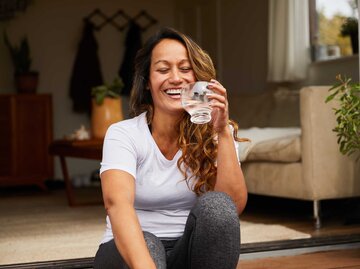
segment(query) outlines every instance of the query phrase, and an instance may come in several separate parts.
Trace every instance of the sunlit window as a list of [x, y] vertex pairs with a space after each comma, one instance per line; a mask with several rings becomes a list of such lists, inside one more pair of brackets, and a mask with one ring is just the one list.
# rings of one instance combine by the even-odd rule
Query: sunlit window
[[357, 0], [310, 0], [310, 20], [311, 30], [312, 55], [313, 61], [326, 60], [359, 53], [358, 52], [358, 36], [357, 38], [358, 17]]

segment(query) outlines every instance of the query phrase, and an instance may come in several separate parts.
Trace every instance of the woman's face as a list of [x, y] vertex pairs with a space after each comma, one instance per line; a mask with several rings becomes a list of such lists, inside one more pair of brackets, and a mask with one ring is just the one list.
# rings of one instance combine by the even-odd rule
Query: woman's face
[[168, 113], [177, 113], [184, 111], [181, 105], [180, 96], [180, 91], [183, 86], [196, 80], [192, 67], [189, 61], [187, 51], [184, 45], [177, 40], [169, 39], [163, 39], [153, 48], [150, 67], [149, 86], [153, 100], [155, 113], [161, 112]]

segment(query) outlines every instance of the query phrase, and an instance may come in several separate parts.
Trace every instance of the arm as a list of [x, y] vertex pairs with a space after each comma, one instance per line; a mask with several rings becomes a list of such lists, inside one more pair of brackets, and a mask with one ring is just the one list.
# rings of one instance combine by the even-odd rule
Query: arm
[[247, 200], [247, 190], [243, 174], [237, 156], [232, 133], [228, 125], [229, 118], [228, 111], [228, 104], [226, 90], [220, 83], [215, 80], [211, 80], [211, 83], [208, 87], [215, 92], [210, 97], [213, 110], [212, 113], [212, 121], [214, 130], [218, 133], [217, 176], [214, 190], [224, 192], [230, 195], [235, 203], [239, 214], [244, 210]]
[[134, 208], [135, 186], [135, 179], [131, 175], [124, 171], [111, 169], [106, 171], [101, 174], [101, 182], [105, 207], [108, 215], [110, 219], [114, 236], [114, 240], [119, 252], [127, 264], [131, 268], [156, 269], [155, 263], [150, 255]]
[[247, 190], [243, 174], [237, 156], [233, 138], [230, 128], [225, 128], [224, 132], [218, 133], [218, 145], [217, 168], [217, 177], [215, 186], [215, 190], [224, 192], [230, 195], [235, 203], [239, 214], [244, 210], [247, 200]]

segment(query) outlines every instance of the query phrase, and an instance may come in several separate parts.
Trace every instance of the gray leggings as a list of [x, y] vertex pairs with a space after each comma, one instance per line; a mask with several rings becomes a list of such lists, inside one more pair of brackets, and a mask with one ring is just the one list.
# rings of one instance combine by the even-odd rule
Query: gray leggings
[[[238, 263], [240, 252], [240, 225], [235, 205], [231, 199], [227, 194], [220, 192], [208, 192], [200, 197], [195, 205], [189, 214], [183, 235], [178, 240], [162, 241], [154, 235], [148, 232], [144, 232], [144, 237], [151, 255], [158, 269], [235, 269]], [[114, 268], [125, 269], [129, 268], [124, 261], [119, 253], [113, 240], [100, 245], [95, 257], [94, 264], [94, 269], [110, 269]]]

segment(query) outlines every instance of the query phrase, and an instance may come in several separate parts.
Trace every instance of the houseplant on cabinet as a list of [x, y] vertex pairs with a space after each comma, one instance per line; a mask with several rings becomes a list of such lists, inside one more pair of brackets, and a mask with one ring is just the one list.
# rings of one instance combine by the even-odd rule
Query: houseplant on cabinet
[[119, 121], [123, 119], [122, 104], [121, 96], [120, 95], [124, 85], [120, 78], [116, 77], [111, 84], [100, 85], [96, 87], [92, 88], [92, 101], [91, 124], [91, 130], [92, 138], [97, 139], [103, 139], [108, 128], [111, 124]]
[[29, 43], [27, 37], [23, 37], [20, 42], [19, 46], [13, 45], [10, 42], [6, 33], [4, 33], [4, 40], [5, 44], [9, 50], [10, 54], [14, 67], [14, 73], [15, 87], [19, 93], [35, 93], [37, 89], [39, 77], [39, 73], [37, 71], [31, 70], [32, 59], [31, 59]]

